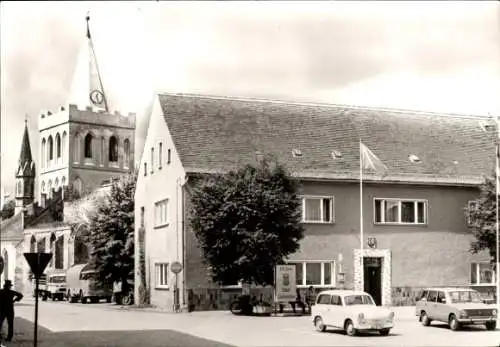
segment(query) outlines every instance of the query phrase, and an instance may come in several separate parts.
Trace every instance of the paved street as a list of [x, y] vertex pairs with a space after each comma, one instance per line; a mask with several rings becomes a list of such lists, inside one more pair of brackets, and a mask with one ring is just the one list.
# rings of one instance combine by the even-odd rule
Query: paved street
[[[396, 308], [396, 325], [389, 336], [383, 337], [376, 334], [356, 337], [349, 337], [338, 331], [319, 333], [314, 331], [309, 317], [241, 317], [232, 315], [228, 312], [199, 312], [175, 314], [156, 311], [120, 307], [105, 303], [84, 305], [50, 301], [40, 303], [40, 323], [43, 327], [41, 337], [44, 341], [41, 346], [138, 346], [172, 346], [176, 345], [189, 346], [221, 346], [225, 345], [242, 346], [329, 346], [333, 345], [352, 346], [500, 346], [500, 331], [487, 331], [482, 328], [471, 328], [453, 333], [444, 325], [434, 324], [430, 327], [422, 327], [413, 315], [413, 308]], [[25, 303], [16, 307], [18, 317], [33, 321], [34, 303], [26, 299]], [[27, 335], [17, 336], [18, 342], [9, 345], [15, 346], [20, 345], [27, 346]], [[200, 338], [214, 341], [213, 344]], [[27, 326], [27, 321], [19, 324]]]

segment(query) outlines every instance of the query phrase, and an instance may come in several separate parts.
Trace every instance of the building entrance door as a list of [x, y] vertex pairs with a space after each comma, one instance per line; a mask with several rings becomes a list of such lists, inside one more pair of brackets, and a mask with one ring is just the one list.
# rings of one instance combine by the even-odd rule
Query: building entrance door
[[364, 275], [364, 291], [370, 294], [373, 298], [377, 306], [380, 306], [382, 303], [382, 267], [382, 258], [378, 257], [364, 257], [363, 261]]

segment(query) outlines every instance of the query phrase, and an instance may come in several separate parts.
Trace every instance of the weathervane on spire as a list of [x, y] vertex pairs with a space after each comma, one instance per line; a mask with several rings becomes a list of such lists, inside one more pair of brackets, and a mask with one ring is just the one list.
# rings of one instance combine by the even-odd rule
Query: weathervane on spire
[[87, 38], [89, 39], [91, 38], [89, 26], [90, 16], [88, 11], [87, 14], [86, 18], [87, 28]]

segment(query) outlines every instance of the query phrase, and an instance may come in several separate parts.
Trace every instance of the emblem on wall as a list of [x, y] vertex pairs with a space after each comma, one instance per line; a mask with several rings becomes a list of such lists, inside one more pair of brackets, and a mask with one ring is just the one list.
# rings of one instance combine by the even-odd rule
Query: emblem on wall
[[104, 96], [103, 93], [98, 90], [93, 90], [90, 94], [90, 99], [94, 105], [100, 105], [102, 104], [104, 100]]
[[367, 243], [370, 248], [376, 248], [377, 246], [377, 242], [376, 238], [368, 238], [368, 242]]

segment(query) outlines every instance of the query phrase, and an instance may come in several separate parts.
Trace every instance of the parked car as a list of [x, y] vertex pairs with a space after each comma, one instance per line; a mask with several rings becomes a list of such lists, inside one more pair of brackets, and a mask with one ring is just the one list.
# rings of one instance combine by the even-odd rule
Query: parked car
[[99, 302], [100, 299], [105, 299], [109, 304], [112, 301], [113, 291], [112, 285], [106, 283], [102, 283], [98, 280], [96, 271], [88, 264], [79, 264], [73, 266], [67, 270], [66, 276], [67, 278], [67, 295], [69, 303], [74, 303], [80, 300], [82, 303], [95, 302]]
[[44, 283], [39, 285], [39, 295], [41, 295], [44, 301], [45, 300], [50, 297], [53, 301], [56, 300], [63, 300], [66, 295], [66, 275], [63, 270], [55, 270], [46, 275]]
[[311, 309], [314, 327], [319, 331], [323, 332], [330, 327], [343, 329], [347, 335], [353, 336], [360, 332], [366, 332], [377, 331], [382, 335], [388, 335], [392, 327], [393, 329], [394, 312], [387, 308], [376, 305], [372, 297], [367, 293], [362, 291], [344, 290], [327, 290], [319, 293], [317, 297], [316, 302]]
[[480, 294], [475, 290], [466, 288], [430, 288], [423, 290], [420, 300], [417, 301], [415, 313], [421, 323], [425, 326], [429, 326], [433, 320], [448, 323], [451, 330], [457, 330], [466, 325], [484, 324], [488, 330], [495, 330], [498, 311], [491, 305], [485, 304], [481, 298]]

